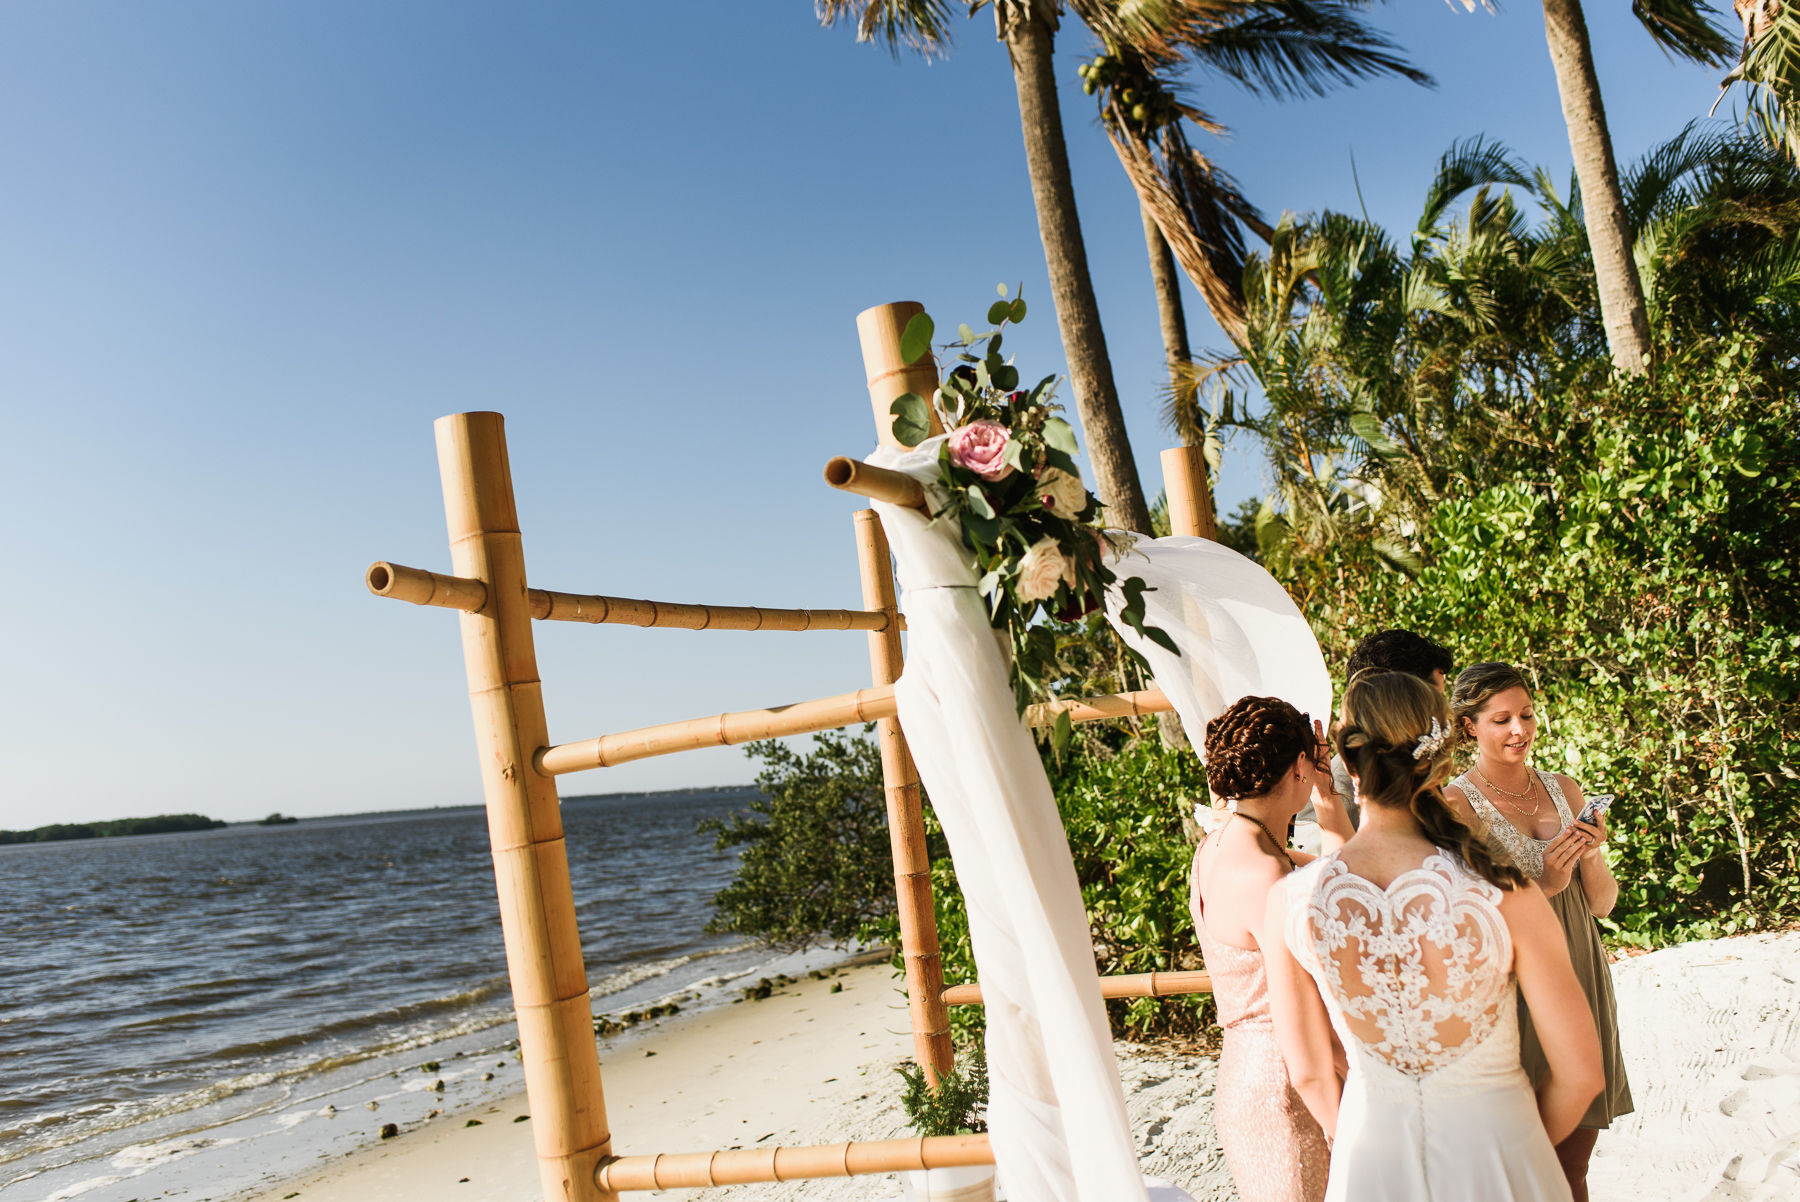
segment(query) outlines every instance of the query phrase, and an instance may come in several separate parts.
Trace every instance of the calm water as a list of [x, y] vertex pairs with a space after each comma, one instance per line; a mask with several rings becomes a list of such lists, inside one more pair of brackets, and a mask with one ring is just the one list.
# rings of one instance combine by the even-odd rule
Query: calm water
[[[0, 1198], [111, 1200], [189, 1193], [214, 1198], [305, 1170], [313, 1160], [367, 1144], [380, 1122], [424, 1123], [431, 1109], [452, 1109], [519, 1091], [523, 1081], [506, 1044], [515, 1037], [484, 817], [478, 808], [307, 821], [295, 825], [0, 848], [7, 903], [0, 927]], [[589, 977], [598, 1013], [693, 990], [703, 1002], [739, 974], [771, 971], [769, 958], [702, 933], [713, 893], [730, 879], [734, 859], [694, 833], [697, 819], [744, 807], [751, 790], [566, 800], [563, 813]], [[441, 1071], [420, 1073], [425, 1059], [441, 1061]]]

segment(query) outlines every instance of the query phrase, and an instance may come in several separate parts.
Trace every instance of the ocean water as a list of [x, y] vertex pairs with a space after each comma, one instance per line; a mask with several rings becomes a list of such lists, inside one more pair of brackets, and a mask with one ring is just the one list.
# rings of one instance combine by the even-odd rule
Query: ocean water
[[[118, 1202], [164, 1196], [218, 1199], [305, 1172], [320, 1160], [376, 1142], [382, 1122], [409, 1128], [522, 1089], [484, 812], [469, 808], [307, 820], [296, 825], [0, 847], [6, 904], [0, 928], [0, 1202]], [[597, 1015], [674, 999], [686, 1009], [722, 1003], [738, 978], [801, 971], [824, 957], [780, 958], [703, 932], [713, 894], [730, 879], [735, 859], [695, 833], [696, 820], [745, 807], [753, 790], [566, 799], [562, 808], [586, 963]]]

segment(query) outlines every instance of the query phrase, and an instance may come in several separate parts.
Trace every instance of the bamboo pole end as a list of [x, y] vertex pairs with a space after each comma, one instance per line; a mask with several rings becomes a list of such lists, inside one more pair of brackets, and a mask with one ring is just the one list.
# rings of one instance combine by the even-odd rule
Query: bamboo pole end
[[856, 477], [857, 461], [845, 456], [837, 456], [828, 461], [824, 470], [824, 480], [833, 488], [846, 489]]

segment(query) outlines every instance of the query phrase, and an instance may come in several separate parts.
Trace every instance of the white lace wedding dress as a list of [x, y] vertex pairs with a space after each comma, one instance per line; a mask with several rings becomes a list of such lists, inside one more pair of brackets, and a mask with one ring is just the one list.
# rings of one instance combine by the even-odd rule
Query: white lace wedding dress
[[1510, 932], [1498, 906], [1502, 893], [1448, 854], [1435, 854], [1382, 889], [1349, 871], [1336, 855], [1315, 861], [1287, 877], [1287, 940], [1291, 951], [1316, 981], [1349, 1062], [1332, 1155], [1326, 1201], [1437, 1202], [1568, 1201], [1572, 1196], [1537, 1111], [1534, 1093], [1521, 1067]]

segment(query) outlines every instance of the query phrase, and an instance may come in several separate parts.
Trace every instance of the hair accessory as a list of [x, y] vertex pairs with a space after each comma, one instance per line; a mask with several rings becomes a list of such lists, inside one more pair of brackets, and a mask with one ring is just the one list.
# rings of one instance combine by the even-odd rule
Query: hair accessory
[[1430, 731], [1417, 740], [1413, 754], [1415, 760], [1436, 754], [1452, 738], [1452, 732], [1442, 726], [1437, 717], [1431, 719]]
[[1226, 800], [1226, 808], [1229, 813], [1237, 814], [1238, 808], [1238, 799], [1232, 798]]

